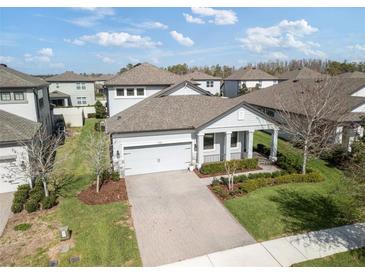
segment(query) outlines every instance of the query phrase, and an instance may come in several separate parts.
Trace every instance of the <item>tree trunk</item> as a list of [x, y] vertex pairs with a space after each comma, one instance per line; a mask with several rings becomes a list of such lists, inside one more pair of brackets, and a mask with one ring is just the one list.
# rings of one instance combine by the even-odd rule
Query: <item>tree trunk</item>
[[306, 140], [304, 144], [303, 157], [302, 172], [302, 174], [306, 174], [306, 169], [308, 157], [308, 145]]
[[43, 176], [42, 178], [42, 182], [44, 189], [45, 197], [48, 197], [49, 195], [48, 189], [47, 185], [46, 180]]
[[100, 182], [100, 175], [97, 175], [96, 186], [96, 192], [99, 193], [99, 192], [100, 186], [99, 188]]

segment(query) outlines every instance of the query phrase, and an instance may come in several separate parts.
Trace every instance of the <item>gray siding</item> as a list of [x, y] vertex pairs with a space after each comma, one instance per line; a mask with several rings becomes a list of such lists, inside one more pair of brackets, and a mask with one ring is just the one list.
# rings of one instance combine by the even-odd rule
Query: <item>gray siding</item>
[[239, 93], [239, 81], [227, 80], [225, 80], [224, 83], [224, 88], [223, 92], [225, 97], [237, 97]]

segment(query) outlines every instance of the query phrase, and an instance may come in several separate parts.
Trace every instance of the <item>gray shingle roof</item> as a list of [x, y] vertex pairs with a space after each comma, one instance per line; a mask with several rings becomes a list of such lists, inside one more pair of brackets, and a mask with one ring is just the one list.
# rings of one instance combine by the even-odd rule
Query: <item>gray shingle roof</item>
[[0, 122], [1, 126], [0, 135], [0, 143], [15, 142], [20, 141], [24, 141], [32, 139], [38, 129], [40, 128], [41, 124], [24, 118], [2, 110], [0, 110]]
[[55, 91], [54, 91], [49, 94], [50, 98], [69, 98], [70, 96], [70, 95], [57, 90]]
[[94, 81], [92, 78], [77, 74], [71, 71], [67, 71], [61, 74], [46, 78], [46, 81], [51, 82], [92, 82]]
[[279, 74], [279, 78], [285, 80], [304, 79], [313, 79], [323, 77], [323, 74], [305, 67], [294, 70], [285, 72], [280, 75]]
[[[292, 112], [301, 114], [303, 111], [300, 110], [295, 102], [296, 99], [295, 94], [295, 90], [299, 91], [302, 90], [303, 86], [308, 87], [315, 84], [315, 79], [304, 79], [300, 80], [289, 80], [273, 86], [266, 88], [241, 96], [246, 102], [252, 105], [281, 110], [281, 105], [280, 101], [285, 97], [285, 105], [288, 109], [287, 110]], [[364, 113], [353, 113], [350, 111], [365, 103], [365, 97], [355, 97], [351, 95], [365, 86], [365, 79], [358, 78], [356, 79], [334, 77], [328, 80], [333, 82], [327, 86], [332, 88], [334, 86], [333, 96], [338, 96], [341, 100], [343, 108], [347, 110], [345, 117], [341, 117], [341, 120], [350, 121], [358, 121]], [[338, 120], [339, 117], [328, 117], [329, 119]]]
[[187, 80], [221, 80], [221, 78], [219, 77], [213, 76], [201, 71], [196, 71], [182, 75], [183, 78]]
[[224, 80], [243, 80], [241, 81], [250, 80], [278, 80], [278, 77], [273, 76], [257, 68], [247, 67], [246, 68], [242, 68], [234, 72]]
[[153, 95], [153, 97], [159, 97], [168, 95], [172, 93], [173, 93], [173, 91], [178, 89], [184, 86], [184, 85], [188, 86], [192, 89], [203, 95], [210, 96], [211, 96], [211, 93], [199, 87], [197, 83], [188, 80], [184, 80], [175, 84], [164, 89]]
[[169, 96], [148, 98], [133, 106], [107, 119], [107, 132], [112, 133], [141, 132], [146, 131], [174, 130], [191, 129], [197, 128], [205, 124], [238, 105], [244, 102], [236, 98], [232, 99], [213, 96], [206, 96], [184, 95], [182, 96]]
[[122, 85], [172, 85], [184, 79], [181, 76], [159, 68], [153, 65], [147, 63], [143, 63], [137, 65], [131, 69], [120, 74], [107, 81], [105, 85], [109, 86]]
[[32, 88], [46, 86], [49, 84], [47, 82], [40, 78], [29, 75], [10, 68], [6, 66], [2, 65], [0, 65], [0, 88]]

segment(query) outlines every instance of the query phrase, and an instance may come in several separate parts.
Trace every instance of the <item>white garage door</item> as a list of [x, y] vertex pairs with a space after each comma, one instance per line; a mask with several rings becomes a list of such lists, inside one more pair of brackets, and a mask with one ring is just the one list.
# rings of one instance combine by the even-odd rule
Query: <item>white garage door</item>
[[19, 173], [19, 168], [15, 168], [15, 160], [16, 158], [12, 156], [1, 156], [0, 159], [0, 193], [11, 192], [13, 192], [17, 190], [18, 185], [26, 183], [24, 179], [22, 180], [18, 178], [17, 173], [18, 171]]
[[149, 146], [135, 147], [129, 148], [125, 148], [124, 154], [125, 164], [125, 175], [132, 175], [149, 173], [173, 170], [178, 170], [187, 169], [191, 161], [191, 143], [181, 143], [177, 144], [155, 145]]

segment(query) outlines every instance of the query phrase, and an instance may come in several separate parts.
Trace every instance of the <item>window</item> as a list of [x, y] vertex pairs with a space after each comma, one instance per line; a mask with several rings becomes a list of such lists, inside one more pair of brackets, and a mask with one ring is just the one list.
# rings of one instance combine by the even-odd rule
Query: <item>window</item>
[[204, 137], [204, 150], [207, 150], [214, 149], [214, 133], [208, 133], [210, 134], [205, 134]]
[[116, 95], [119, 96], [125, 96], [123, 87], [122, 89], [116, 89]]
[[134, 88], [127, 88], [127, 96], [134, 96]]
[[76, 87], [77, 89], [81, 89], [81, 88], [80, 84], [82, 83], [76, 83]]
[[85, 83], [81, 83], [82, 85], [82, 89], [85, 90], [86, 88], [86, 84]]
[[56, 83], [56, 88], [59, 88], [59, 83]]
[[206, 81], [206, 87], [213, 87], [214, 86], [214, 82], [212, 81]]
[[237, 147], [238, 143], [238, 132], [232, 132], [231, 137], [231, 147]]
[[24, 99], [24, 92], [14, 92], [14, 100], [17, 101], [24, 101], [25, 97]]
[[137, 88], [137, 96], [144, 96], [144, 88]]
[[86, 97], [77, 97], [77, 104], [80, 105], [86, 105], [87, 103]]
[[0, 97], [1, 101], [11, 101], [11, 93], [9, 92], [2, 92], [4, 93], [0, 93], [1, 96]]

